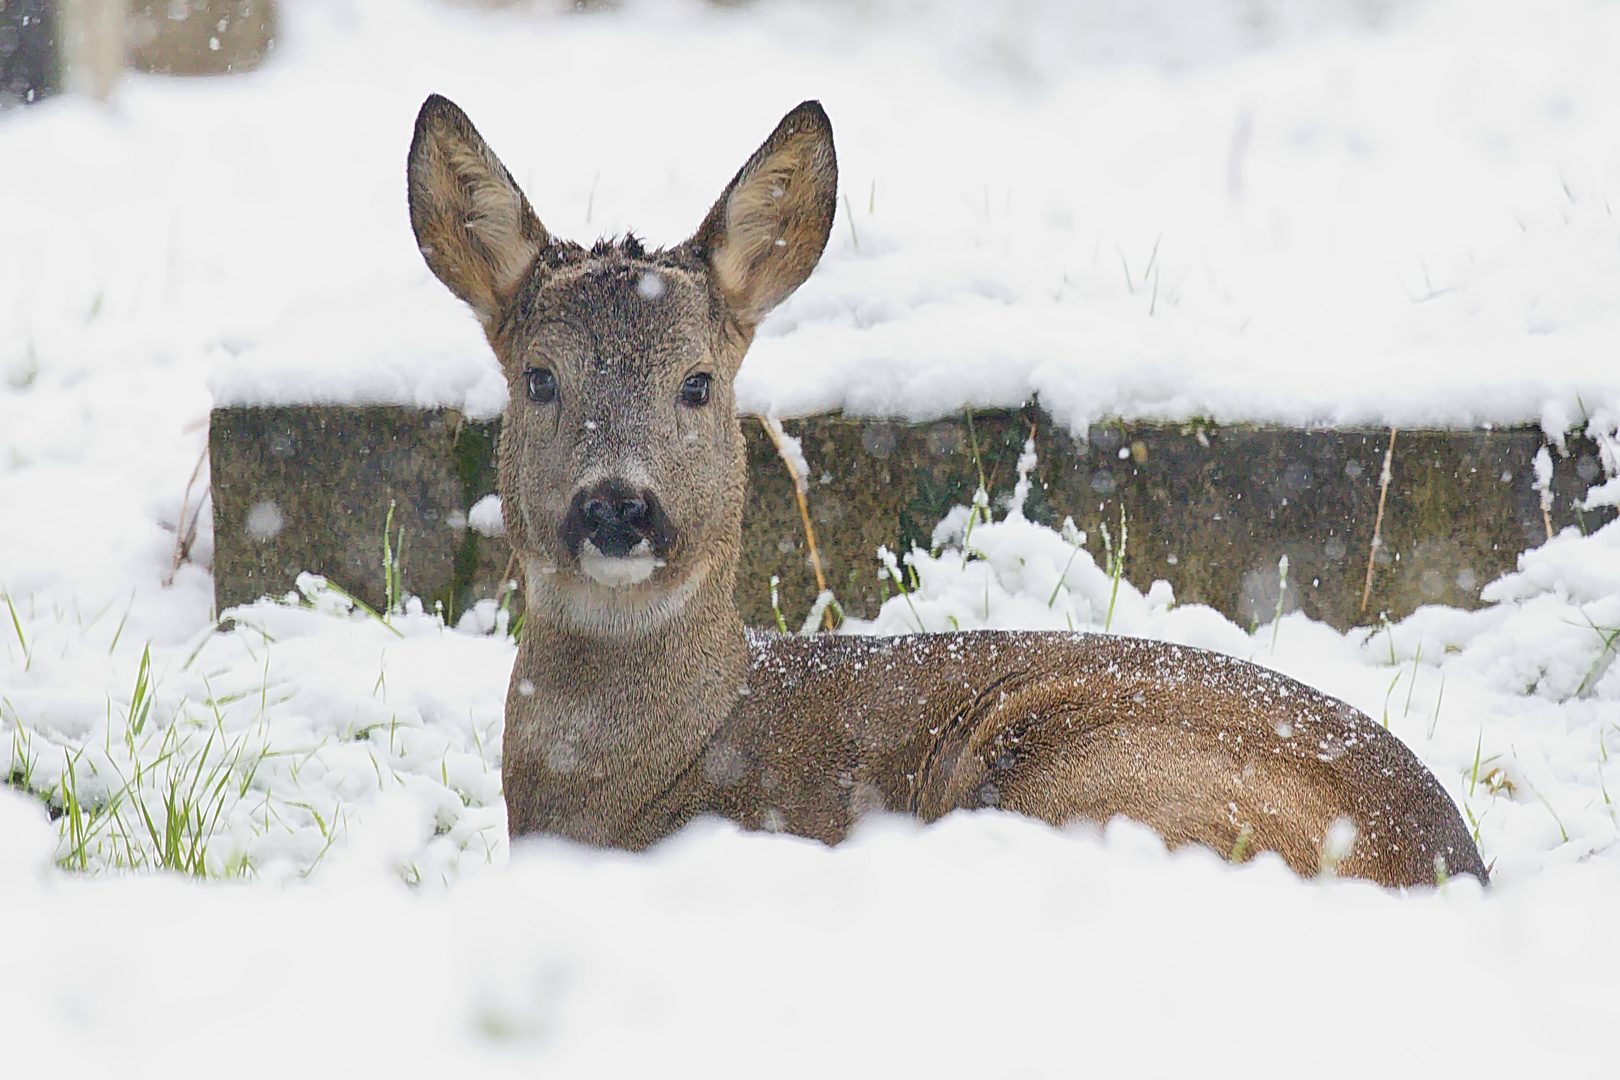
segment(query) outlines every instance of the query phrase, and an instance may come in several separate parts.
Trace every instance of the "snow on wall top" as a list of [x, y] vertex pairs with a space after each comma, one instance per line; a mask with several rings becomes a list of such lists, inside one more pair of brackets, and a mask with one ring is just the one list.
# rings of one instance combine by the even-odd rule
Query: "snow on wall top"
[[[1126, 7], [1038, 0], [996, 7], [960, 0], [832, 4], [762, 2], [739, 10], [655, 0], [582, 16], [367, 1], [337, 8], [289, 3], [279, 51], [262, 72], [217, 84], [133, 79], [111, 111], [64, 99], [0, 122], [0, 158], [32, 163], [0, 175], [0, 198], [41, 211], [0, 221], [0, 298], [0, 367], [31, 350], [192, 360], [216, 403], [367, 402], [454, 406], [478, 417], [499, 413], [506, 391], [473, 319], [423, 268], [406, 220], [403, 167], [415, 109], [428, 92], [444, 92], [467, 109], [555, 232], [585, 241], [633, 227], [655, 245], [688, 236], [729, 176], [793, 103], [820, 97], [837, 130], [843, 194], [832, 240], [815, 276], [766, 323], [738, 379], [741, 408], [790, 416], [831, 409], [919, 418], [1038, 397], [1075, 430], [1104, 417], [1415, 426], [1571, 420], [1604, 407], [1620, 411], [1620, 221], [1620, 9], [1570, 0], [1539, 6], [1452, 0], [1372, 6], [1347, 0], [1290, 0], [1256, 22], [1248, 5], [1155, 1]], [[592, 80], [590, 96], [556, 92], [573, 80]], [[682, 56], [682, 78], [668, 78], [669, 55]]]
[[214, 364], [209, 383], [216, 405], [289, 405], [313, 403], [372, 404], [457, 408], [476, 420], [499, 417], [508, 399], [504, 380], [475, 321], [442, 309], [437, 282], [425, 281], [390, 288], [354, 289], [328, 296], [304, 298], [287, 308], [254, 344]]

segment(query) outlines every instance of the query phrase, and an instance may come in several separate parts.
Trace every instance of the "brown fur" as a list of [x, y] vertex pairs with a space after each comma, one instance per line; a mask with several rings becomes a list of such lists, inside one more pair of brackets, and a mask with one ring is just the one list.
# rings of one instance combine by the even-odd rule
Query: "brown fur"
[[[411, 220], [431, 269], [477, 312], [512, 386], [499, 461], [503, 514], [528, 580], [526, 621], [507, 699], [503, 778], [512, 836], [549, 832], [593, 844], [642, 849], [703, 813], [837, 843], [862, 813], [885, 808], [932, 820], [957, 808], [995, 806], [1059, 823], [1126, 816], [1155, 828], [1169, 844], [1202, 843], [1224, 854], [1274, 850], [1302, 875], [1318, 871], [1333, 823], [1348, 818], [1357, 838], [1337, 870], [1396, 886], [1434, 883], [1438, 872], [1487, 874], [1446, 793], [1403, 744], [1354, 709], [1267, 669], [1197, 649], [1110, 636], [992, 632], [885, 639], [745, 633], [732, 597], [746, 472], [731, 383], [760, 319], [809, 276], [826, 242], [835, 210], [836, 166], [829, 122], [811, 101], [792, 111], [732, 180], [689, 241], [651, 254], [632, 238], [587, 249], [551, 239], [502, 165], [457, 107], [434, 96], [422, 107], [409, 160]], [[657, 561], [642, 553], [610, 558], [578, 541], [581, 499], [603, 491], [641, 493], [667, 519], [670, 541]], [[531, 368], [554, 376], [555, 398], [529, 399]], [[685, 399], [693, 377], [710, 377], [706, 403]]]

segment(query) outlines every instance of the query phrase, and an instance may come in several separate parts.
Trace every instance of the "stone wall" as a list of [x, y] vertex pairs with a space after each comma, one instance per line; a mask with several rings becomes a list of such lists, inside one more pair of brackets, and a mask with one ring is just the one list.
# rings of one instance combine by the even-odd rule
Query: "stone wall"
[[[933, 526], [952, 505], [969, 501], [982, 473], [993, 500], [1010, 493], [1023, 441], [1033, 436], [1040, 459], [1026, 513], [1054, 527], [1071, 515], [1102, 562], [1101, 525], [1117, 536], [1122, 511], [1129, 532], [1124, 575], [1141, 588], [1160, 577], [1173, 584], [1178, 602], [1209, 604], [1244, 626], [1267, 621], [1278, 607], [1278, 557], [1290, 557], [1285, 606], [1342, 628], [1406, 615], [1425, 602], [1477, 607], [1479, 588], [1515, 565], [1517, 554], [1547, 537], [1531, 462], [1544, 442], [1538, 429], [1402, 432], [1396, 438], [1379, 555], [1367, 609], [1360, 604], [1388, 432], [1125, 425], [1100, 426], [1082, 443], [1032, 409], [980, 413], [921, 425], [823, 416], [784, 425], [802, 441], [811, 474], [809, 504], [828, 582], [851, 615], [871, 616], [880, 599], [875, 548], [927, 547]], [[512, 567], [503, 541], [481, 537], [466, 527], [466, 512], [493, 489], [498, 424], [466, 423], [454, 412], [397, 408], [296, 407], [216, 409], [211, 432], [217, 603], [223, 607], [289, 591], [300, 569], [323, 574], [375, 607], [385, 602], [381, 542], [390, 504], [404, 536], [403, 587], [453, 615], [478, 599], [497, 595]], [[796, 626], [817, 592], [789, 476], [757, 419], [744, 418], [751, 472], [737, 598], [750, 624], [770, 625], [769, 577], [778, 575], [783, 613]], [[1593, 448], [1575, 440], [1568, 458], [1555, 455], [1553, 527], [1598, 527], [1614, 512], [1580, 513], [1573, 506], [1596, 474]]]
[[60, 66], [57, 51], [58, 21], [55, 5], [44, 0], [0, 0], [0, 109], [35, 102], [60, 90]]

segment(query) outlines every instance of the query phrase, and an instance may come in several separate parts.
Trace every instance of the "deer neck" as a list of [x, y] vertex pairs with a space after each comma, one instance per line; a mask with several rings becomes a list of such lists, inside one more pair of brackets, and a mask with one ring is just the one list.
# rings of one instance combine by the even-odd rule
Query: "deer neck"
[[513, 834], [537, 830], [599, 845], [634, 846], [632, 834], [653, 803], [665, 798], [698, 759], [737, 701], [748, 671], [747, 641], [732, 595], [732, 572], [711, 572], [659, 626], [618, 633], [591, 632], [571, 613], [533, 591], [508, 697], [504, 769]]

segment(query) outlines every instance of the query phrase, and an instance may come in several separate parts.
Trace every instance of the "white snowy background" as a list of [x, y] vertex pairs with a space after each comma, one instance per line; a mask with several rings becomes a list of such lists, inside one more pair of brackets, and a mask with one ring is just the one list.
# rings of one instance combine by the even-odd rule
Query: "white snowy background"
[[[868, 629], [1068, 625], [1168, 637], [1274, 665], [1382, 719], [1422, 757], [1466, 814], [1496, 881], [1396, 894], [1358, 883], [1298, 880], [1267, 856], [1235, 868], [1210, 851], [1174, 852], [1129, 824], [1068, 832], [987, 811], [930, 826], [875, 820], [838, 850], [705, 822], [639, 857], [505, 840], [498, 747], [511, 640], [407, 609], [375, 620], [310, 581], [302, 600], [213, 612], [205, 442], [213, 403], [335, 400], [457, 405], [478, 416], [499, 413], [505, 394], [472, 320], [426, 272], [408, 229], [402, 169], [416, 107], [434, 91], [466, 108], [554, 231], [583, 240], [632, 228], [655, 244], [679, 241], [784, 111], [816, 96], [834, 119], [845, 198], [821, 269], [766, 325], [738, 381], [745, 408], [790, 417], [828, 408], [923, 417], [1038, 397], [1077, 433], [1104, 417], [1397, 425], [1541, 424], [1553, 445], [1574, 429], [1601, 440], [1594, 499], [1619, 500], [1620, 364], [1620, 5], [1610, 0], [1007, 0], [765, 0], [737, 9], [655, 0], [579, 15], [537, 5], [493, 12], [431, 0], [283, 0], [279, 49], [260, 72], [217, 81], [127, 77], [106, 106], [68, 96], [0, 115], [0, 758], [35, 797], [0, 788], [0, 1072], [31, 1075], [676, 1075], [1597, 1075], [1615, 1070], [1614, 1004], [1620, 977], [1620, 766], [1620, 526], [1557, 536], [1484, 591], [1484, 610], [1425, 609], [1398, 624], [1342, 634], [1293, 614], [1249, 633], [1149, 582], [1112, 584], [1090, 553], [1010, 512], [971, 535], [983, 559], [917, 557], [918, 592], [891, 602]], [[176, 566], [177, 539], [200, 509], [198, 534]]]

